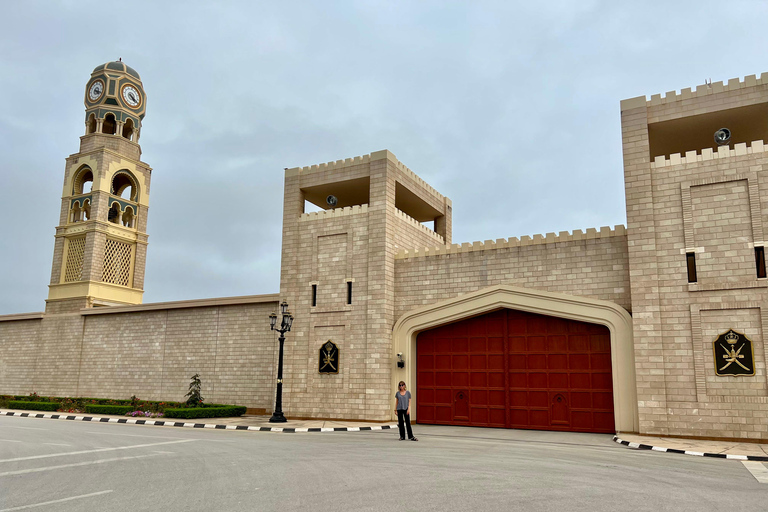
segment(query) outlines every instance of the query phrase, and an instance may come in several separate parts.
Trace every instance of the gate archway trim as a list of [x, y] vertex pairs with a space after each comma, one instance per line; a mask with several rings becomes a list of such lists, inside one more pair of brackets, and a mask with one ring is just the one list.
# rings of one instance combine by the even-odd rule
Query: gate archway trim
[[[611, 356], [615, 422], [617, 432], [637, 432], [639, 427], [633, 344], [632, 318], [624, 308], [610, 301], [531, 289], [508, 285], [497, 285], [408, 311], [399, 318], [393, 327], [393, 340], [392, 375], [393, 383], [403, 380], [409, 383], [414, 402], [419, 401], [416, 392], [416, 339], [419, 332], [438, 326], [501, 309], [510, 309], [603, 325], [610, 330]], [[398, 352], [406, 357], [406, 369], [398, 368], [396, 362]]]

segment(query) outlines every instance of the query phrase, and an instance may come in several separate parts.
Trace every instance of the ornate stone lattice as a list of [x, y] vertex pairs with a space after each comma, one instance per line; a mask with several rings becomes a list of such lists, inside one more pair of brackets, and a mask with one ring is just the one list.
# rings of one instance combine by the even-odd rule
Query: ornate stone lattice
[[125, 286], [129, 286], [131, 257], [132, 255], [132, 247], [130, 244], [110, 239], [107, 239], [106, 244], [102, 281], [108, 283]]
[[70, 238], [68, 242], [64, 282], [72, 282], [82, 280], [82, 274], [84, 255], [85, 237], [78, 237], [76, 238]]

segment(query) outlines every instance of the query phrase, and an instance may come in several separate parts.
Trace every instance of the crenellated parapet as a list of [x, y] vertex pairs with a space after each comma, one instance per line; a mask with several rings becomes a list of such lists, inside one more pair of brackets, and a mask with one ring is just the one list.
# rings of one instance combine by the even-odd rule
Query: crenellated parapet
[[403, 259], [441, 255], [455, 254], [512, 248], [586, 240], [601, 239], [612, 237], [626, 237], [626, 228], [622, 225], [617, 225], [612, 229], [607, 226], [601, 227], [599, 230], [595, 228], [589, 228], [585, 231], [575, 230], [571, 232], [563, 231], [558, 233], [536, 234], [532, 236], [512, 237], [508, 239], [503, 238], [492, 240], [469, 242], [413, 250], [401, 249], [396, 255], [396, 259]]
[[762, 73], [759, 78], [755, 75], [746, 76], [742, 81], [738, 78], [733, 78], [727, 81], [727, 83], [722, 81], [699, 85], [695, 89], [689, 88], [683, 88], [680, 92], [672, 91], [666, 92], [664, 96], [660, 94], [652, 94], [649, 100], [646, 96], [641, 96], [621, 101], [621, 109], [622, 111], [645, 106], [649, 107], [667, 104], [706, 96], [723, 92], [734, 91], [744, 88], [768, 84], [768, 73]]
[[387, 150], [383, 150], [364, 155], [309, 166], [297, 167], [286, 169], [286, 177], [301, 175], [310, 175], [316, 173], [322, 173], [330, 171], [338, 171], [346, 169], [350, 167], [364, 164], [368, 164], [373, 161], [388, 159], [405, 175], [415, 182], [422, 188], [431, 194], [442, 199], [445, 197], [399, 160], [394, 154]]
[[656, 156], [654, 160], [651, 164], [652, 169], [677, 165], [681, 165], [739, 156], [768, 152], [768, 148], [762, 140], [752, 142], [750, 146], [745, 143], [734, 144], [734, 149], [730, 149], [729, 146], [719, 146], [715, 152], [712, 148], [703, 148], [699, 154], [697, 151], [688, 151], [683, 155], [679, 153], [669, 155], [669, 159], [665, 156]]
[[371, 154], [366, 155], [318, 164], [310, 165], [312, 166], [297, 167], [286, 169], [286, 177], [302, 174], [309, 174], [317, 172], [324, 172], [344, 169], [348, 167], [353, 166], [370, 163], [371, 159]]
[[437, 243], [444, 244], [444, 238], [439, 234], [410, 216], [398, 209], [396, 209], [395, 212], [398, 218], [406, 222], [420, 230], [424, 233], [432, 237]]
[[356, 205], [348, 207], [311, 212], [302, 214], [299, 219], [301, 221], [324, 220], [330, 218], [348, 216], [368, 212], [368, 204], [363, 204], [361, 205]]

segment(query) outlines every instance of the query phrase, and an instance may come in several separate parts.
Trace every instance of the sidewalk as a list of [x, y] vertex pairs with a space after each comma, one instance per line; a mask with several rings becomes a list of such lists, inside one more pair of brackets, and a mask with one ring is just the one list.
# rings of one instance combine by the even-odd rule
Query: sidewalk
[[750, 443], [735, 441], [715, 441], [634, 435], [634, 434], [621, 434], [615, 436], [613, 440], [630, 448], [643, 449], [673, 453], [743, 460], [753, 460], [768, 461], [768, 444]]

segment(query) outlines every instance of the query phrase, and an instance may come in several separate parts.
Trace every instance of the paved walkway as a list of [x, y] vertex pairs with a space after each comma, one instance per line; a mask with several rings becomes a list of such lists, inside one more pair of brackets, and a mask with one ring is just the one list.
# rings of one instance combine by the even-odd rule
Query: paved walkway
[[618, 434], [615, 440], [628, 442], [630, 448], [644, 448], [649, 450], [649, 446], [658, 451], [682, 451], [691, 455], [720, 455], [729, 458], [748, 457], [753, 460], [768, 460], [768, 444], [750, 443], [735, 441], [714, 441], [650, 436], [627, 434]]

